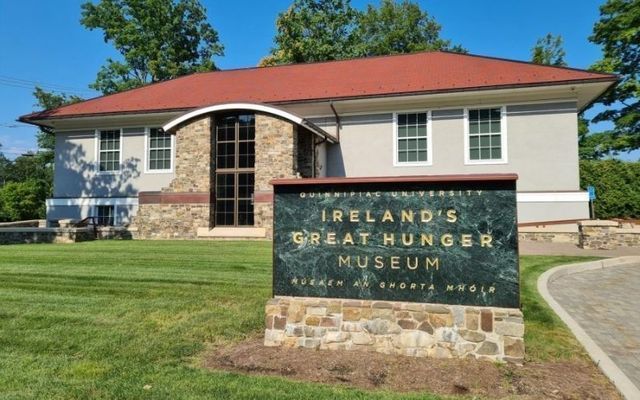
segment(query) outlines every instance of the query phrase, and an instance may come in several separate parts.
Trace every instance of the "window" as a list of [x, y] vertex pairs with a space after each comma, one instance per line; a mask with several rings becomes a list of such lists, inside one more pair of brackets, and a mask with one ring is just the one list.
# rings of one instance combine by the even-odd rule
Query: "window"
[[172, 171], [172, 135], [157, 128], [152, 128], [149, 130], [148, 155], [148, 160], [147, 169], [150, 171]]
[[240, 115], [229, 115], [216, 118], [215, 131], [216, 148], [215, 165], [216, 170], [215, 187], [215, 224], [219, 226], [253, 226], [254, 222], [253, 205], [254, 183], [255, 147], [255, 119], [253, 114], [242, 114]]
[[503, 124], [503, 109], [499, 108], [468, 109], [468, 133], [466, 142], [468, 147], [466, 155], [468, 163], [482, 163], [486, 161], [493, 162], [506, 162], [506, 150], [504, 144], [505, 135]]
[[113, 226], [115, 221], [115, 205], [100, 205], [95, 208], [97, 220], [96, 223], [100, 226]]
[[120, 134], [120, 130], [102, 130], [98, 132], [99, 138], [99, 152], [98, 157], [99, 171], [101, 172], [120, 171], [120, 153], [121, 147]]
[[399, 113], [396, 117], [396, 144], [395, 165], [429, 165], [431, 161], [431, 146], [429, 134], [430, 127], [429, 120], [429, 116], [427, 112], [418, 112], [414, 113]]

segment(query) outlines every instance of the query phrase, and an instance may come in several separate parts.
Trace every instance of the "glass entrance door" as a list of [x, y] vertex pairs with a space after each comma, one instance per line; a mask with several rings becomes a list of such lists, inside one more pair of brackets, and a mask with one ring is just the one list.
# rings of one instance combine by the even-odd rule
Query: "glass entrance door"
[[237, 114], [216, 117], [215, 130], [216, 149], [215, 164], [215, 226], [253, 226], [254, 222], [253, 205], [254, 183], [255, 147], [255, 118], [253, 114]]

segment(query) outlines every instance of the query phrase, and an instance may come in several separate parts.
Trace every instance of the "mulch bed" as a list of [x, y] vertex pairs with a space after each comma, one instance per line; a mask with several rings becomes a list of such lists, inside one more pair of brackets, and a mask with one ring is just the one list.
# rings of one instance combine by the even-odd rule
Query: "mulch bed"
[[250, 374], [279, 376], [294, 380], [343, 385], [370, 390], [381, 389], [399, 392], [429, 392], [444, 395], [462, 394], [467, 395], [477, 395], [490, 398], [542, 399], [622, 399], [615, 388], [592, 362], [583, 360], [527, 363], [523, 366], [501, 365], [485, 361], [448, 359], [447, 360], [392, 356], [373, 352], [347, 351], [343, 352], [300, 349], [270, 348], [262, 346], [262, 339], [252, 339], [235, 345], [218, 349], [205, 356], [205, 368]]

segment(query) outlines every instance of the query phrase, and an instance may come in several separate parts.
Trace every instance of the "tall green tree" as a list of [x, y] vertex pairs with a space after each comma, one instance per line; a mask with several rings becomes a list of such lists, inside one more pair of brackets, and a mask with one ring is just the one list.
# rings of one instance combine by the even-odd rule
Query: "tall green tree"
[[8, 172], [8, 167], [10, 163], [9, 159], [3, 154], [1, 150], [2, 149], [2, 145], [0, 142], [0, 187], [4, 185], [7, 180]]
[[429, 50], [450, 50], [462, 52], [466, 52], [460, 45], [452, 47], [451, 42], [440, 37], [441, 26], [427, 12], [422, 10], [419, 4], [408, 0], [397, 2], [393, 0], [381, 0], [379, 7], [368, 5], [366, 10], [361, 13], [358, 26], [357, 35], [361, 48], [359, 54], [369, 56], [406, 53]]
[[602, 72], [619, 74], [621, 80], [617, 85], [602, 96], [598, 102], [607, 108], [595, 116], [593, 122], [609, 121], [614, 125], [613, 129], [601, 135], [600, 148], [614, 153], [624, 151], [631, 151], [640, 148], [640, 22], [640, 0], [609, 0], [600, 7], [600, 19], [594, 26], [592, 35], [588, 40], [602, 47], [603, 58], [593, 65], [592, 69]]
[[568, 66], [564, 59], [565, 53], [563, 46], [563, 40], [561, 35], [554, 36], [550, 32], [547, 35], [539, 39], [531, 50], [532, 58], [532, 62], [539, 64], [558, 66]]
[[109, 58], [98, 74], [96, 80], [90, 87], [107, 94], [141, 86], [145, 84], [169, 79], [194, 72], [216, 70], [212, 56], [223, 56], [223, 47], [219, 40], [217, 31], [207, 22], [206, 11], [198, 0], [101, 0], [96, 4], [89, 2], [82, 4], [81, 24], [90, 30], [99, 29], [103, 31], [104, 41], [112, 44], [122, 57], [122, 61]]
[[465, 52], [461, 46], [452, 46], [450, 41], [440, 38], [440, 25], [415, 2], [408, 0], [397, 2], [390, 0], [381, 0], [379, 7], [369, 6], [362, 13], [353, 8], [349, 0], [295, 0], [290, 8], [279, 15], [276, 22], [277, 32], [274, 39], [275, 46], [271, 49], [271, 53], [260, 61], [261, 66], [281, 64], [336, 60], [358, 57], [404, 53], [427, 50], [447, 50]]
[[351, 7], [350, 0], [294, 0], [291, 6], [285, 11], [279, 14], [276, 21], [277, 32], [274, 39], [275, 45], [271, 50], [271, 54], [261, 60], [260, 65], [264, 66], [271, 65], [345, 59], [357, 56], [357, 44], [356, 31], [358, 20], [358, 11]]

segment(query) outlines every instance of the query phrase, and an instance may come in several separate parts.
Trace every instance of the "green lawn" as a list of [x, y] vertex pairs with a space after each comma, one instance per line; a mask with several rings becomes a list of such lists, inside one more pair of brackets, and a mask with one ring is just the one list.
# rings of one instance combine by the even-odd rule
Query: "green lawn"
[[[315, 384], [307, 384], [269, 377], [259, 377], [209, 371], [199, 368], [200, 357], [205, 347], [238, 341], [262, 333], [264, 301], [270, 296], [271, 270], [271, 244], [266, 242], [231, 242], [100, 241], [68, 245], [32, 245], [0, 246], [0, 399], [80, 399], [111, 398], [134, 399], [206, 399], [216, 398], [265, 399], [404, 398], [437, 399], [441, 397], [399, 395], [382, 392], [367, 392]], [[552, 266], [579, 260], [563, 257], [522, 257], [522, 296], [527, 326], [526, 342], [529, 358], [536, 360], [582, 357], [584, 353], [576, 341], [535, 292], [535, 282], [540, 273]]]

